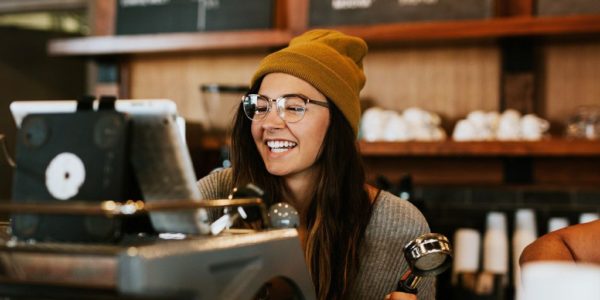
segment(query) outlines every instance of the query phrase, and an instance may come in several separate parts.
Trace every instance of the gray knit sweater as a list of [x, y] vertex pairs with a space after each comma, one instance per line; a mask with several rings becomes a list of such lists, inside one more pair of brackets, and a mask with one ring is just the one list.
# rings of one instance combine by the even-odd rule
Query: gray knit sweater
[[[418, 236], [429, 231], [428, 225], [422, 214], [410, 203], [397, 197], [390, 193], [382, 191], [379, 195], [374, 204], [372, 215], [366, 230], [364, 242], [361, 247], [360, 268], [351, 295], [351, 299], [366, 299], [383, 300], [386, 295], [394, 290], [402, 274], [408, 267], [402, 253], [403, 246], [408, 242]], [[214, 199], [227, 197], [231, 190], [232, 184], [232, 177], [231, 168], [219, 172], [213, 173], [199, 180], [198, 184], [203, 199]], [[427, 278], [420, 282], [418, 300], [435, 300], [435, 284], [433, 279]]]

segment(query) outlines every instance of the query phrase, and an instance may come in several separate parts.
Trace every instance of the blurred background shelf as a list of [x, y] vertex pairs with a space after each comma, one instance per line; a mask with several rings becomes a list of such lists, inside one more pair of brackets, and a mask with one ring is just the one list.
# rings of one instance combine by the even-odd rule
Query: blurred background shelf
[[116, 36], [99, 36], [51, 40], [48, 45], [48, 54], [58, 56], [67, 56], [71, 55], [78, 56], [115, 55], [145, 53], [162, 53], [216, 50], [247, 49], [278, 47], [286, 45], [292, 37], [292, 33], [285, 30], [243, 30], [239, 31], [204, 32], [200, 33], [172, 33]]
[[[600, 105], [600, 10], [571, 11], [580, 0], [481, 0], [495, 5], [485, 18], [471, 20], [399, 22], [373, 25], [327, 25], [332, 28], [364, 38], [369, 44], [369, 52], [364, 63], [367, 82], [361, 94], [366, 108], [375, 106], [400, 112], [411, 106], [438, 113], [448, 134], [457, 122], [475, 110], [500, 112], [513, 108], [524, 114], [533, 113], [551, 122], [551, 136], [564, 136], [567, 125], [583, 106]], [[0, 49], [0, 79], [8, 88], [0, 89], [0, 129], [8, 138], [9, 150], [14, 148], [15, 129], [7, 107], [10, 99], [71, 99], [82, 94], [117, 95], [121, 98], [167, 98], [176, 101], [179, 112], [188, 120], [187, 139], [197, 177], [203, 177], [229, 158], [224, 135], [210, 133], [206, 96], [198, 89], [204, 84], [246, 85], [264, 56], [285, 45], [296, 35], [312, 28], [310, 7], [315, 3], [333, 3], [321, 0], [273, 0], [273, 26], [263, 29], [118, 35], [117, 4], [127, 2], [116, 0], [1, 0], [0, 15], [7, 22], [13, 13], [48, 11], [36, 17], [35, 25], [46, 19], [48, 29], [14, 28], [0, 24], [0, 34], [6, 42]], [[451, 236], [454, 228], [469, 226], [482, 230], [487, 211], [498, 210], [510, 213], [519, 208], [535, 208], [541, 221], [559, 215], [575, 221], [581, 212], [600, 212], [600, 142], [556, 138], [539, 142], [439, 142], [375, 143], [359, 142], [368, 182], [375, 185], [381, 177], [398, 186], [408, 178], [414, 187], [412, 197], [430, 223], [431, 229]], [[0, 161], [0, 199], [10, 199], [12, 171]], [[440, 278], [438, 285], [440, 300], [465, 298], [452, 296], [448, 278]], [[563, 10], [552, 16], [543, 16], [538, 4], [563, 2]], [[366, 18], [351, 24], [376, 21], [380, 18]], [[73, 22], [80, 24], [77, 31], [67, 30]], [[244, 8], [260, 1], [246, 1]], [[462, 5], [471, 1], [451, 0]]]
[[[336, 26], [332, 28], [364, 38], [368, 42], [407, 42], [480, 39], [522, 36], [546, 36], [600, 33], [600, 15], [588, 15], [584, 16], [536, 17], [500, 17], [487, 20], [476, 20], [429, 22], [383, 24], [364, 26]], [[115, 55], [143, 53], [164, 53], [198, 51], [269, 48], [285, 46], [295, 34], [293, 30], [285, 29], [272, 29], [274, 30], [224, 31], [189, 33], [172, 33], [116, 36], [112, 35], [50, 40], [48, 50], [49, 55], [82, 56]]]
[[550, 139], [539, 141], [498, 141], [476, 142], [459, 142], [450, 140], [446, 141], [432, 142], [370, 142], [360, 141], [359, 145], [363, 156], [372, 157], [383, 156], [460, 156], [477, 157], [482, 156], [493, 157], [497, 156], [516, 157], [530, 156], [551, 157], [558, 157], [562, 156], [579, 157], [600, 156], [600, 141], [582, 140]]
[[334, 28], [345, 32], [362, 37], [369, 42], [405, 42], [466, 39], [481, 38], [495, 38], [519, 36], [537, 36], [564, 35], [584, 33], [600, 33], [600, 16], [595, 15], [579, 16], [541, 17], [528, 16], [524, 17], [500, 17], [487, 20], [477, 20], [411, 23], [383, 24], [370, 26], [347, 26]]

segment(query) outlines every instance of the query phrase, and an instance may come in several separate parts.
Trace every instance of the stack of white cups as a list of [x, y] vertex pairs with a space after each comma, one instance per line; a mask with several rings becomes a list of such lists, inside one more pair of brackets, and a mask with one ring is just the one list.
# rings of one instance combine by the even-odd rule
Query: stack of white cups
[[[481, 242], [481, 237], [478, 230], [466, 228], [460, 228], [455, 232], [454, 239], [454, 246], [453, 269], [452, 279], [454, 285], [458, 285], [462, 287], [468, 286], [473, 289], [475, 285], [475, 276], [479, 271], [480, 248]], [[467, 273], [473, 282], [464, 283], [465, 279]]]
[[508, 272], [508, 242], [506, 220], [505, 214], [500, 212], [489, 212], [487, 216], [487, 226], [484, 238], [484, 243], [483, 270], [490, 273], [502, 275], [506, 275]]
[[519, 264], [519, 259], [525, 247], [535, 241], [537, 237], [537, 229], [534, 211], [530, 209], [518, 209], [515, 215], [515, 222], [516, 222], [512, 240], [513, 260], [514, 287], [518, 298], [518, 293], [521, 286], [521, 279], [520, 274], [521, 272]]
[[579, 223], [586, 223], [594, 221], [600, 219], [600, 217], [598, 213], [582, 213], [579, 218]]
[[553, 217], [549, 219], [548, 224], [548, 232], [552, 232], [569, 226], [569, 221], [567, 218], [561, 217]]
[[494, 293], [496, 297], [503, 297], [503, 291], [508, 283], [507, 279], [509, 262], [508, 257], [509, 246], [507, 233], [506, 218], [504, 214], [499, 212], [489, 212], [487, 216], [487, 227], [484, 235], [483, 244], [483, 273], [479, 276], [476, 289], [476, 294], [489, 294]]

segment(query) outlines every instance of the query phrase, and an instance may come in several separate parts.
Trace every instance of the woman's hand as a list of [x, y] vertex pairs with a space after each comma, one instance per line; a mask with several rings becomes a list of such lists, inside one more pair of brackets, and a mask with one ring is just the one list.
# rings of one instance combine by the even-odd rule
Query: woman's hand
[[417, 299], [416, 295], [408, 293], [397, 292], [393, 292], [385, 296], [384, 300], [417, 300]]

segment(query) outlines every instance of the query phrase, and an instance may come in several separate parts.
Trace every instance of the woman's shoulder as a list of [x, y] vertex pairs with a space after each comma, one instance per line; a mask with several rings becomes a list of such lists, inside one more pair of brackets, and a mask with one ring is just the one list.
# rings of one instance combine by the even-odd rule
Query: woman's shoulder
[[[360, 267], [356, 285], [353, 289], [353, 299], [383, 299], [385, 295], [394, 289], [402, 274], [408, 267], [403, 255], [402, 249], [408, 242], [421, 235], [429, 232], [429, 227], [422, 213], [410, 202], [385, 191], [381, 191], [373, 204], [371, 218], [365, 232], [364, 242], [361, 250]], [[418, 299], [435, 299], [435, 290], [434, 279], [427, 278], [420, 284]]]
[[224, 198], [228, 196], [231, 191], [233, 183], [232, 182], [232, 168], [226, 168], [218, 170], [212, 172], [199, 180], [198, 180], [197, 184], [203, 199], [215, 199]]
[[391, 235], [400, 235], [405, 238], [413, 238], [430, 231], [427, 221], [423, 215], [413, 204], [406, 200], [398, 197], [386, 191], [381, 191], [378, 196], [374, 204], [370, 223], [368, 229], [382, 230]]

